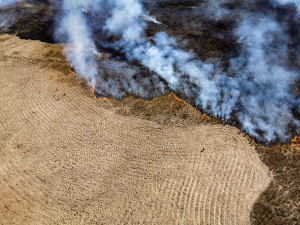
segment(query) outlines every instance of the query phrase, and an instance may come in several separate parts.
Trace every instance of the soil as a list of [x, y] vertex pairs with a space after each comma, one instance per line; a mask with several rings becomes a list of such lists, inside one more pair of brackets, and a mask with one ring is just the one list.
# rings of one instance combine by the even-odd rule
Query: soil
[[139, 224], [250, 224], [250, 213], [255, 202], [273, 179], [268, 167], [262, 163], [254, 147], [250, 142], [250, 138], [236, 128], [206, 117], [171, 95], [147, 103], [130, 97], [122, 102], [94, 98], [90, 88], [83, 80], [74, 76], [66, 65], [66, 61], [62, 54], [62, 46], [35, 41], [21, 40], [15, 35], [0, 35], [0, 119], [1, 123], [0, 130], [0, 224]]

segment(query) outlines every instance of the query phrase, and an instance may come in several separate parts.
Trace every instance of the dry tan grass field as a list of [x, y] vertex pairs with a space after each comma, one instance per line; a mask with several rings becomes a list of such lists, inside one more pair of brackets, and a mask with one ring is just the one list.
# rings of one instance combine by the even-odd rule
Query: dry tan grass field
[[[249, 138], [235, 128], [208, 119], [177, 100], [172, 96], [159, 99], [151, 103], [146, 103], [132, 99], [126, 100], [122, 103], [106, 100], [94, 99], [90, 89], [79, 79], [69, 72], [65, 60], [61, 55], [61, 46], [32, 41], [21, 40], [15, 36], [1, 35], [0, 42], [0, 224], [250, 224], [250, 212], [255, 201], [268, 186], [272, 178], [269, 170], [261, 161], [254, 147], [249, 145]], [[147, 113], [148, 118], [140, 116], [132, 110], [145, 107], [152, 108], [161, 107], [161, 113], [156, 114], [157, 121]]]

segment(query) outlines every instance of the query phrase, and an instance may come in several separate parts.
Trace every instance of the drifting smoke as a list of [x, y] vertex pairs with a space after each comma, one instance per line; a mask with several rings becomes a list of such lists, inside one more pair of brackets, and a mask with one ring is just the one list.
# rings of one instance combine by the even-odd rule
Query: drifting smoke
[[4, 27], [8, 27], [9, 25], [13, 23], [14, 19], [14, 16], [10, 14], [6, 13], [2, 13], [0, 16], [0, 28], [3, 29]]
[[[286, 50], [287, 46], [281, 43], [288, 43], [280, 26], [273, 20], [267, 20], [256, 22], [250, 20], [246, 20], [241, 23], [235, 33], [242, 38], [239, 40], [247, 46], [247, 53], [236, 59], [231, 60], [233, 70], [244, 77], [236, 80], [238, 89], [242, 92], [239, 101], [241, 110], [237, 117], [242, 123], [245, 130], [255, 137], [259, 137], [256, 131], [258, 129], [264, 132], [264, 138], [268, 141], [274, 140], [276, 135], [286, 140], [289, 136], [286, 131], [291, 121], [295, 120], [291, 112], [291, 107], [300, 104], [290, 90], [291, 83], [297, 78], [297, 73], [288, 70], [283, 66], [287, 60]], [[244, 63], [247, 63], [241, 75], [239, 71]], [[279, 42], [277, 48], [273, 48], [275, 42]], [[299, 121], [293, 121], [298, 125]], [[248, 71], [247, 75], [243, 74]], [[275, 40], [276, 36], [279, 40]]]
[[[247, 53], [231, 61], [231, 68], [236, 74], [235, 78], [230, 79], [226, 74], [218, 75], [213, 78], [209, 75], [214, 74], [214, 66], [195, 59], [193, 52], [186, 52], [179, 49], [175, 39], [162, 32], [155, 35], [151, 42], [143, 37], [144, 24], [138, 22], [136, 14], [130, 14], [129, 10], [119, 5], [105, 25], [110, 32], [123, 33], [123, 40], [119, 42], [127, 53], [127, 57], [137, 59], [152, 71], [163, 77], [174, 91], [182, 90], [186, 96], [193, 95], [195, 105], [209, 113], [226, 121], [230, 118], [233, 109], [234, 109], [245, 131], [259, 139], [263, 139], [269, 142], [279, 137], [285, 140], [289, 137], [287, 130], [291, 120], [295, 120], [291, 112], [291, 107], [299, 104], [290, 90], [290, 84], [298, 75], [286, 69], [283, 65], [287, 57], [284, 52], [277, 56], [277, 50], [273, 46], [275, 41], [279, 44], [278, 49], [286, 50], [287, 46], [281, 43], [287, 43], [281, 28], [274, 20], [268, 19], [253, 23], [246, 19], [238, 27], [236, 34], [247, 46]], [[196, 85], [196, 92], [191, 90], [192, 86], [182, 87], [181, 79], [182, 74], [188, 75], [190, 84]], [[135, 2], [139, 8], [136, 12], [141, 12], [140, 5]], [[279, 40], [274, 41], [276, 35]], [[258, 130], [264, 133], [259, 135]], [[121, 25], [118, 21], [122, 21]]]
[[[98, 40], [94, 40], [92, 36], [92, 29], [100, 25], [94, 21], [89, 20], [88, 16], [105, 13], [101, 6], [105, 5], [112, 14], [111, 18], [108, 18], [105, 27], [110, 33], [123, 35], [124, 39], [123, 43], [134, 42], [138, 39], [146, 26], [146, 21], [150, 21], [159, 24], [155, 17], [150, 15], [142, 9], [141, 5], [136, 1], [105, 1], [97, 0], [85, 1], [81, 0], [75, 1], [65, 0], [62, 4], [62, 19], [57, 28], [55, 35], [55, 39], [60, 42], [67, 42], [72, 44], [67, 46], [64, 50], [68, 59], [73, 66], [77, 74], [86, 78], [89, 84], [96, 86], [97, 93], [110, 97], [120, 98], [124, 97], [127, 93], [145, 98], [151, 98], [165, 93], [166, 86], [160, 78], [156, 75], [150, 74], [150, 72], [144, 68], [138, 68], [130, 62], [122, 62], [112, 59], [109, 62], [103, 59], [105, 55], [102, 56], [98, 51], [95, 44]], [[122, 18], [117, 16], [121, 13], [125, 13]], [[121, 44], [112, 46], [118, 48]]]
[[[0, 15], [0, 28], [2, 29], [6, 27], [7, 27], [13, 23], [15, 19], [15, 15], [5, 12], [2, 12]], [[19, 1], [20, 0], [0, 0], [0, 9], [4, 7], [12, 5]]]
[[157, 21], [155, 16], [153, 16], [149, 15], [149, 12], [144, 13], [141, 18], [146, 20], [150, 22], [156, 23], [157, 24], [161, 24], [161, 22]]
[[[158, 20], [146, 13], [138, 0], [108, 1], [111, 8], [110, 15], [106, 21], [103, 30], [112, 35], [121, 35], [122, 39], [107, 45], [113, 48], [120, 49], [125, 53], [128, 60], [138, 60], [151, 71], [164, 79], [172, 90], [176, 92], [181, 92], [187, 97], [194, 100], [193, 104], [211, 115], [227, 121], [231, 116], [234, 110], [245, 131], [258, 139], [270, 142], [278, 137], [284, 140], [291, 137], [287, 130], [292, 120], [298, 127], [299, 123], [293, 117], [291, 109], [299, 103], [290, 90], [290, 83], [297, 78], [297, 73], [290, 71], [284, 67], [287, 57], [285, 52], [287, 48], [285, 35], [279, 24], [270, 18], [255, 22], [246, 18], [240, 24], [236, 31], [239, 42], [247, 48], [246, 53], [231, 61], [230, 70], [236, 75], [233, 77], [226, 74], [213, 75], [215, 72], [214, 65], [197, 60], [193, 52], [187, 52], [179, 48], [176, 39], [168, 36], [165, 32], [159, 32], [150, 39], [146, 38], [144, 31], [147, 25], [144, 20], [159, 24]], [[147, 95], [146, 89], [139, 90], [139, 83], [134, 82], [128, 71], [124, 70], [124, 77], [119, 76], [119, 81], [110, 79], [104, 79], [96, 65], [95, 55], [99, 56], [92, 37], [92, 33], [84, 14], [83, 8], [96, 13], [94, 6], [105, 1], [75, 1], [65, 0], [62, 6], [64, 16], [56, 33], [57, 37], [66, 36], [72, 46], [66, 49], [68, 59], [73, 63], [76, 72], [86, 77], [92, 85], [97, 85], [96, 90], [101, 93], [103, 88], [113, 96], [122, 97], [126, 93], [120, 89], [120, 82], [127, 91], [137, 90], [135, 94], [143, 96]], [[157, 93], [164, 93], [164, 88], [157, 78], [152, 82], [157, 89]]]
[[[195, 52], [183, 50], [175, 38], [170, 36], [165, 32], [159, 32], [150, 38], [144, 33], [149, 23], [162, 26], [161, 22], [145, 10], [139, 0], [64, 0], [61, 5], [61, 19], [57, 26], [55, 33], [56, 41], [69, 43], [64, 50], [68, 59], [78, 75], [85, 77], [90, 85], [95, 86], [95, 90], [98, 94], [110, 97], [122, 98], [127, 95], [134, 95], [138, 97], [151, 98], [173, 91], [188, 99], [193, 105], [212, 116], [228, 121], [233, 117], [240, 122], [242, 129], [260, 141], [269, 142], [279, 138], [285, 141], [292, 137], [289, 129], [291, 125], [299, 131], [300, 123], [293, 115], [294, 110], [299, 111], [299, 101], [291, 89], [295, 80], [300, 79], [297, 70], [288, 67], [290, 42], [290, 38], [287, 34], [283, 24], [278, 22], [274, 15], [250, 14], [242, 17], [235, 30], [235, 38], [245, 51], [236, 58], [232, 58], [226, 73], [221, 71], [218, 64], [201, 61]], [[231, 14], [219, 4], [216, 9], [212, 4], [207, 4], [207, 8], [213, 10], [213, 16], [217, 19]], [[120, 53], [124, 56], [109, 57], [104, 53], [98, 53], [101, 48]], [[291, 3], [300, 4], [295, 1], [276, 0], [280, 4]], [[202, 9], [194, 9], [194, 12], [206, 11]], [[114, 41], [107, 41], [111, 36]]]
[[[179, 50], [175, 39], [170, 37], [164, 32], [157, 33], [151, 40], [146, 40], [144, 33], [145, 24], [137, 19], [145, 14], [140, 3], [136, 0], [132, 0], [129, 5], [127, 1], [116, 1], [114, 10], [113, 10], [111, 18], [108, 19], [105, 27], [109, 32], [122, 35], [123, 39], [117, 45], [123, 49], [129, 59], [137, 59], [145, 66], [163, 78], [174, 91], [181, 88], [180, 79], [184, 73], [189, 76], [189, 81], [197, 85], [196, 89], [198, 89], [195, 103], [208, 111], [215, 116], [221, 116], [221, 113], [217, 104], [220, 98], [220, 93], [214, 84], [213, 80], [209, 79], [209, 75], [213, 72], [213, 65], [193, 60], [195, 53]], [[185, 88], [185, 94], [188, 96], [191, 90], [189, 88]]]
[[0, 8], [3, 7], [7, 6], [12, 5], [19, 1], [20, 0], [0, 0]]
[[58, 28], [55, 33], [56, 40], [60, 42], [62, 37], [69, 43], [73, 43], [65, 48], [65, 52], [68, 59], [73, 65], [74, 68], [78, 74], [85, 77], [90, 84], [95, 85], [96, 81], [96, 77], [98, 73], [96, 68], [95, 55], [98, 56], [102, 55], [98, 52], [93, 40], [91, 30], [84, 15], [85, 11], [90, 9], [92, 7], [101, 3], [101, 0], [87, 1], [79, 1], [65, 0], [62, 4], [62, 8], [63, 18], [59, 24]]

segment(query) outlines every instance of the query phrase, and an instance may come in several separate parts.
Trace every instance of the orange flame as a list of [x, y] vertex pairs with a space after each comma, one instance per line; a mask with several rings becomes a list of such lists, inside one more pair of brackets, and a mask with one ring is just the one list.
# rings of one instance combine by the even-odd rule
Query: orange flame
[[263, 146], [264, 147], [267, 149], [271, 149], [269, 150], [273, 149], [287, 147], [294, 147], [295, 145], [295, 141], [296, 143], [297, 139], [300, 139], [300, 136], [296, 136], [291, 140], [291, 144], [289, 145], [284, 145], [271, 147], [267, 147]]
[[76, 73], [72, 70], [73, 64], [71, 64], [69, 70], [75, 77], [76, 75]]
[[[172, 93], [164, 97], [168, 97], [172, 96], [178, 100], [179, 101], [187, 105], [191, 108], [199, 113], [199, 114], [208, 118], [211, 119], [211, 117], [210, 117], [198, 110], [194, 107], [185, 101], [179, 98], [175, 93]], [[295, 136], [291, 141], [291, 145], [285, 145], [270, 147], [266, 147], [259, 144], [254, 144], [258, 147], [259, 146], [261, 146], [267, 149], [273, 149], [285, 147], [293, 147], [295, 146], [295, 142], [299, 139], [300, 139], [300, 136]], [[92, 93], [95, 99], [110, 100], [112, 100], [105, 97], [101, 98], [97, 98], [97, 97], [95, 94], [95, 87], [93, 84], [92, 89]], [[147, 103], [153, 102], [159, 99], [160, 98], [154, 98], [153, 100], [147, 101], [146, 101], [142, 99], [138, 99], [138, 100], [143, 101]], [[69, 70], [76, 76], [76, 74], [72, 69], [73, 65], [72, 63]], [[251, 139], [251, 142], [255, 143], [255, 140], [253, 139]], [[87, 85], [90, 86], [90, 84], [86, 82]], [[127, 98], [131, 98], [133, 97], [129, 97]]]
[[95, 99], [97, 99], [96, 95], [95, 94], [95, 86], [92, 86], [92, 92], [94, 96]]
[[176, 96], [177, 95], [173, 93], [170, 95], [174, 95], [172, 96], [174, 97], [179, 101], [187, 105], [192, 108], [192, 109], [197, 111], [197, 112], [203, 116], [207, 117], [207, 118], [211, 119], [211, 117], [210, 117], [203, 113], [203, 114], [198, 110], [194, 107], [185, 101]]

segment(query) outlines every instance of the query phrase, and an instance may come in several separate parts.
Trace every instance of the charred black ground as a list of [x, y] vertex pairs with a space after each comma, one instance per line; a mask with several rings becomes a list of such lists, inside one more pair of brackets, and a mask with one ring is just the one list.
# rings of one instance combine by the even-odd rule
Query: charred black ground
[[[296, 71], [300, 71], [300, 61], [297, 49], [300, 49], [300, 34], [297, 29], [300, 25], [295, 6], [280, 6], [272, 4], [269, 0], [239, 1], [226, 1], [216, 4], [209, 1], [160, 0], [154, 1], [142, 0], [146, 10], [156, 17], [162, 24], [149, 23], [145, 32], [149, 38], [162, 30], [171, 36], [176, 37], [181, 48], [185, 50], [193, 50], [199, 59], [206, 62], [211, 62], [217, 65], [216, 73], [225, 73], [232, 78], [236, 76], [235, 71], [230, 71], [229, 61], [246, 52], [246, 46], [239, 42], [234, 32], [241, 20], [249, 13], [273, 14], [278, 22], [285, 25], [290, 42], [288, 44], [289, 68]], [[111, 48], [108, 43], [113, 43], [121, 38], [117, 36], [111, 36], [101, 29], [105, 20], [109, 15], [102, 13], [98, 15], [85, 14], [90, 23], [97, 23], [93, 30], [98, 50], [107, 56], [99, 60], [99, 73], [102, 78], [95, 90], [97, 96], [113, 97], [110, 93], [101, 89], [101, 82], [105, 83], [109, 78], [113, 80], [123, 94], [120, 98], [131, 96], [148, 100], [169, 94], [171, 90], [164, 79], [152, 72], [135, 60], [127, 60], [125, 55], [121, 49], [117, 50]], [[53, 34], [55, 26], [60, 17], [60, 2], [55, 0], [28, 0], [25, 4], [21, 2], [16, 5], [2, 9], [1, 13], [10, 13], [14, 15], [14, 22], [2, 28], [5, 32], [17, 34], [20, 38], [36, 40], [51, 43], [55, 42]], [[123, 71], [136, 71], [132, 76], [137, 85], [142, 89], [144, 94], [140, 94], [122, 87], [121, 77]], [[237, 105], [227, 123], [240, 128], [242, 127], [235, 115], [242, 109]], [[195, 101], [192, 96], [186, 96], [178, 89], [176, 95], [193, 105]], [[269, 144], [261, 140], [255, 140], [259, 143], [274, 146], [284, 144], [279, 137]], [[290, 137], [297, 135], [293, 121], [290, 122]], [[296, 81], [292, 88], [295, 94], [299, 95], [299, 82]], [[160, 90], [153, 84], [158, 80], [164, 85], [164, 91]], [[298, 110], [294, 108], [293, 112], [296, 117], [300, 119]], [[191, 85], [188, 80], [183, 77], [181, 82]], [[197, 108], [206, 114], [205, 109]], [[260, 18], [252, 18], [259, 20]]]
[[10, 14], [10, 21], [5, 26], [0, 28], [3, 32], [3, 30], [8, 33], [13, 33], [22, 39], [39, 40], [43, 42], [50, 43], [54, 43], [53, 34], [57, 17], [58, 9], [58, 3], [52, 1], [42, 0], [30, 0], [25, 3], [20, 2], [15, 5], [0, 9], [0, 14]]
[[269, 186], [261, 195], [254, 205], [252, 214], [251, 215], [252, 224], [258, 225], [265, 224], [299, 224], [300, 220], [300, 182], [299, 178], [300, 168], [300, 153], [299, 148], [297, 145], [293, 147], [287, 146], [282, 148], [268, 149], [260, 146], [257, 150], [263, 161], [274, 173], [274, 179]]

